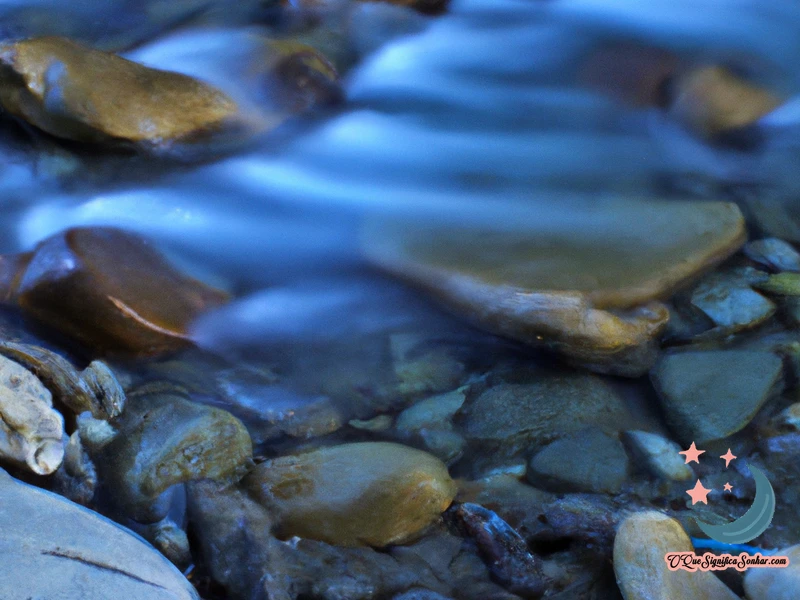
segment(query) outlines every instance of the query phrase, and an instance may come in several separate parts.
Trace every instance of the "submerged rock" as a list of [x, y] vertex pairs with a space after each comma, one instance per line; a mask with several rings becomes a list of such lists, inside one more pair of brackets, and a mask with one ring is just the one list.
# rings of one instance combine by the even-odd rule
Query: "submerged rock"
[[789, 557], [789, 564], [787, 568], [753, 568], [748, 570], [745, 575], [744, 582], [745, 593], [748, 600], [759, 600], [763, 599], [776, 600], [792, 600], [797, 597], [797, 591], [800, 584], [800, 546], [796, 545], [786, 549], [778, 551], [777, 555]]
[[760, 325], [772, 316], [776, 310], [775, 304], [749, 287], [769, 279], [767, 274], [750, 267], [712, 274], [697, 286], [691, 295], [691, 303], [709, 317], [723, 334], [734, 333]]
[[244, 484], [259, 502], [273, 510], [277, 519], [277, 534], [283, 538], [299, 536], [344, 546], [370, 545], [378, 547], [406, 542], [416, 536], [436, 519], [450, 504], [457, 490], [442, 462], [427, 453], [394, 443], [376, 442], [347, 444], [279, 458], [261, 463], [244, 479]]
[[800, 296], [800, 273], [785, 272], [772, 275], [764, 281], [757, 284], [758, 288], [769, 294], [784, 296]]
[[77, 141], [126, 143], [148, 148], [163, 148], [173, 144], [203, 141], [230, 128], [237, 120], [237, 105], [222, 92], [196, 79], [180, 74], [152, 69], [112, 54], [85, 47], [65, 38], [43, 37], [0, 45], [0, 102], [8, 112], [55, 136]]
[[141, 523], [151, 523], [163, 519], [169, 507], [168, 498], [163, 498], [173, 486], [194, 480], [211, 479], [222, 481], [237, 481], [252, 463], [252, 444], [246, 429], [240, 421], [225, 411], [197, 404], [173, 394], [137, 390], [132, 395], [129, 408], [118, 423], [119, 431], [93, 455], [104, 484], [119, 510]]
[[613, 554], [614, 568], [620, 590], [626, 600], [674, 600], [680, 598], [698, 600], [735, 600], [739, 598], [711, 572], [690, 572], [683, 570], [670, 571], [665, 560], [666, 552], [692, 552], [693, 548], [690, 539], [678, 522], [659, 512], [650, 511], [632, 514], [619, 525], [615, 539]]
[[612, 429], [632, 426], [632, 420], [621, 397], [599, 377], [568, 371], [549, 371], [538, 374], [528, 383], [498, 383], [467, 400], [460, 423], [463, 433], [475, 450], [491, 457], [509, 457], [534, 450], [560, 437], [592, 425], [605, 426]]
[[60, 413], [53, 409], [51, 394], [36, 377], [20, 365], [0, 355], [0, 459], [21, 466], [39, 475], [51, 474], [57, 469], [63, 460], [65, 449], [64, 421]]
[[0, 528], [4, 532], [0, 539], [0, 546], [5, 568], [0, 571], [0, 589], [5, 597], [26, 598], [79, 598], [87, 600], [104, 600], [110, 598], [124, 598], [128, 600], [200, 600], [194, 589], [175, 567], [138, 536], [93, 512], [46, 491], [16, 481], [0, 470]]
[[763, 239], [751, 241], [744, 246], [743, 250], [745, 255], [752, 260], [778, 271], [800, 272], [800, 254], [788, 243], [780, 239], [774, 238], [763, 238]]
[[188, 346], [187, 328], [190, 322], [205, 310], [216, 307], [227, 301], [227, 294], [179, 272], [142, 237], [116, 228], [92, 227], [68, 229], [44, 240], [30, 254], [25, 254], [20, 269], [0, 283], [8, 291], [7, 296], [18, 303], [26, 313], [91, 347], [104, 351], [138, 354], [155, 354]]
[[690, 71], [678, 79], [675, 85], [676, 95], [671, 111], [686, 124], [702, 135], [712, 137], [728, 131], [750, 125], [782, 104], [781, 100], [766, 90], [760, 88], [740, 78], [727, 69], [717, 66], [709, 66]]
[[676, 443], [656, 434], [643, 431], [625, 431], [623, 438], [635, 459], [653, 475], [663, 479], [675, 481], [686, 481], [694, 477], [694, 473], [679, 453], [681, 449]]
[[667, 422], [680, 440], [687, 445], [693, 441], [699, 444], [728, 437], [744, 428], [777, 389], [783, 370], [781, 358], [769, 352], [737, 351], [690, 351], [665, 355], [650, 375], [660, 398]]
[[619, 493], [628, 475], [628, 458], [624, 448], [616, 436], [612, 436], [597, 428], [592, 427], [558, 439], [541, 450], [531, 460], [527, 476], [532, 485], [558, 492], [573, 492], [577, 491]]
[[655, 360], [655, 340], [668, 321], [668, 308], [654, 300], [668, 294], [682, 283], [733, 253], [745, 240], [742, 215], [733, 204], [618, 200], [571, 207], [547, 207], [506, 224], [483, 225], [387, 222], [371, 223], [364, 234], [364, 251], [372, 262], [429, 292], [454, 311], [490, 331], [536, 346], [545, 346], [595, 370], [633, 376], [643, 374]]

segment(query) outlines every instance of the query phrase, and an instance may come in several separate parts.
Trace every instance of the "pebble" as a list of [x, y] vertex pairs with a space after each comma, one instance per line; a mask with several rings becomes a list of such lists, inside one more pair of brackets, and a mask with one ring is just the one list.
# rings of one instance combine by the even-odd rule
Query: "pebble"
[[746, 256], [752, 260], [777, 271], [800, 272], [800, 255], [791, 244], [777, 238], [765, 238], [749, 242], [743, 247], [743, 251]]
[[789, 557], [789, 566], [785, 568], [752, 568], [747, 571], [744, 578], [744, 586], [747, 600], [793, 600], [797, 598], [800, 587], [800, 544], [776, 552], [777, 555]]
[[691, 303], [705, 314], [720, 328], [727, 333], [734, 333], [760, 325], [772, 316], [776, 310], [775, 304], [754, 290], [750, 286], [767, 280], [769, 276], [750, 267], [715, 273], [705, 279], [696, 287], [691, 296]]
[[168, 560], [140, 538], [128, 530], [93, 512], [49, 492], [18, 482], [0, 469], [0, 528], [4, 532], [0, 539], [0, 549], [5, 567], [0, 572], [0, 589], [7, 598], [80, 598], [84, 600], [105, 600], [109, 598], [124, 598], [128, 600], [200, 600], [194, 588]]
[[344, 546], [370, 545], [377, 547], [407, 542], [417, 536], [449, 506], [456, 493], [456, 487], [442, 462], [429, 454], [403, 445], [385, 442], [364, 442], [323, 448], [302, 454], [282, 457], [261, 463], [245, 479], [244, 484], [259, 502], [273, 510], [278, 520], [277, 534], [282, 538], [298, 536]]
[[757, 284], [758, 288], [768, 294], [783, 296], [800, 296], [800, 273], [795, 273], [785, 272], [772, 275], [765, 281]]
[[624, 448], [617, 436], [612, 436], [597, 428], [592, 427], [569, 435], [553, 442], [540, 451], [531, 459], [527, 476], [532, 485], [556, 492], [576, 492], [619, 493], [628, 476], [628, 458]]
[[510, 457], [534, 450], [564, 435], [578, 431], [590, 425], [606, 426], [612, 428], [625, 428], [632, 425], [632, 420], [620, 395], [597, 376], [568, 371], [549, 370], [535, 374], [525, 383], [498, 383], [479, 393], [475, 392], [465, 405], [459, 420], [462, 433], [477, 452], [490, 457]]
[[92, 348], [102, 351], [140, 355], [168, 352], [191, 345], [186, 328], [200, 313], [223, 304], [228, 298], [227, 294], [179, 272], [143, 237], [115, 228], [88, 227], [69, 229], [56, 234], [38, 244], [32, 253], [26, 254], [22, 269], [0, 283], [9, 289], [9, 294], [27, 314]]
[[680, 441], [687, 445], [693, 441], [699, 444], [725, 438], [743, 429], [751, 420], [777, 389], [783, 370], [782, 361], [774, 354], [767, 352], [728, 350], [714, 351], [689, 351], [664, 355], [651, 374], [651, 379], [658, 393], [667, 422]]
[[692, 552], [693, 548], [689, 538], [678, 522], [659, 512], [648, 511], [633, 514], [622, 521], [618, 528], [613, 549], [613, 564], [619, 587], [625, 600], [674, 600], [678, 599], [705, 600], [735, 600], [739, 598], [711, 572], [689, 572], [682, 570], [670, 571], [665, 560], [666, 552]]
[[44, 386], [40, 380], [16, 362], [0, 356], [0, 460], [22, 467], [39, 475], [46, 475], [55, 472], [61, 464], [65, 453], [64, 419], [53, 407], [51, 394]]
[[402, 411], [395, 422], [395, 430], [401, 438], [415, 445], [419, 445], [448, 464], [454, 461], [462, 455], [466, 442], [463, 436], [454, 430], [452, 419], [464, 404], [467, 387], [463, 387], [458, 389], [423, 400]]
[[677, 444], [657, 434], [644, 431], [634, 431], [624, 431], [623, 440], [631, 453], [639, 463], [643, 466], [653, 475], [662, 479], [674, 481], [686, 481], [694, 478], [694, 473], [679, 453], [681, 449]]
[[[668, 319], [668, 309], [657, 301], [689, 278], [730, 256], [745, 240], [742, 215], [733, 204], [644, 201], [636, 199], [596, 202], [586, 206], [541, 208], [533, 218], [517, 217], [515, 226], [403, 223], [397, 220], [371, 223], [363, 236], [363, 250], [373, 263], [429, 292], [450, 309], [487, 330], [535, 346], [544, 346], [594, 370], [632, 376], [644, 374], [656, 359], [654, 340], [662, 332]], [[635, 268], [631, 268], [630, 256], [636, 256]]]

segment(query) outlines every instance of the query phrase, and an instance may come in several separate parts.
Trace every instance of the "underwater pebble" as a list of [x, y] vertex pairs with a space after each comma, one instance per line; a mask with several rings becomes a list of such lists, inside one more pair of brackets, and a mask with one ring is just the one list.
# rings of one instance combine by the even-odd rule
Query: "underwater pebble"
[[644, 467], [653, 475], [663, 479], [675, 481], [686, 481], [694, 477], [694, 473], [679, 453], [681, 449], [676, 443], [661, 436], [653, 433], [642, 431], [625, 431], [623, 435], [623, 440], [639, 464]]
[[754, 290], [750, 286], [767, 280], [769, 276], [765, 273], [746, 267], [747, 268], [714, 273], [703, 280], [694, 290], [691, 297], [691, 303], [705, 314], [719, 327], [727, 332], [734, 333], [760, 325], [774, 314], [776, 309], [775, 304]]
[[789, 557], [789, 566], [785, 568], [752, 568], [747, 571], [744, 578], [744, 586], [747, 600], [793, 600], [797, 597], [800, 586], [800, 544], [784, 549], [778, 550], [776, 554]]
[[748, 242], [743, 248], [744, 253], [748, 258], [765, 266], [770, 267], [778, 271], [800, 272], [800, 255], [794, 247], [788, 243], [778, 238], [765, 238]]

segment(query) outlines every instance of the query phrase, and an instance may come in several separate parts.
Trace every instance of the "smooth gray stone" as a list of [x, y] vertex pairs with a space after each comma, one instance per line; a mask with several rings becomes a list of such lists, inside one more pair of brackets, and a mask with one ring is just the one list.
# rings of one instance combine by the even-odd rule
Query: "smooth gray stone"
[[199, 596], [191, 585], [171, 563], [140, 537], [100, 515], [45, 490], [19, 482], [0, 469], [0, 555], [4, 564], [0, 574], [0, 598], [63, 600], [107, 600], [113, 598], [128, 600], [199, 600]]

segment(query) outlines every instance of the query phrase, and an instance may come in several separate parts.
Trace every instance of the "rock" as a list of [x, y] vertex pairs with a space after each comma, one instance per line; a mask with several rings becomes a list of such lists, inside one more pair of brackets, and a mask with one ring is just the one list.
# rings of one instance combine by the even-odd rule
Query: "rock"
[[529, 482], [533, 485], [558, 492], [577, 491], [619, 493], [628, 476], [628, 458], [624, 448], [616, 436], [611, 436], [598, 428], [588, 428], [579, 432], [571, 434], [553, 442], [537, 453], [531, 460], [527, 476]]
[[[427, 14], [436, 15], [440, 14], [446, 10], [449, 0], [378, 0], [381, 1], [385, 1], [398, 6], [412, 8], [422, 13]], [[373, 2], [377, 0], [358, 0], [362, 2]]]
[[55, 472], [63, 460], [65, 449], [64, 419], [53, 407], [51, 394], [36, 377], [20, 365], [0, 355], [0, 459], [25, 468], [39, 475], [46, 475]]
[[419, 445], [439, 458], [446, 463], [456, 460], [462, 454], [466, 441], [460, 434], [453, 430], [452, 418], [465, 402], [466, 387], [462, 388], [423, 400], [406, 409], [399, 415], [395, 424], [395, 430], [401, 438], [415, 445]]
[[623, 435], [623, 440], [634, 457], [638, 460], [639, 464], [647, 469], [653, 475], [662, 479], [674, 481], [688, 481], [694, 477], [694, 473], [679, 453], [681, 449], [677, 444], [659, 435], [643, 431], [626, 431]]
[[621, 397], [599, 377], [568, 371], [544, 371], [531, 378], [530, 383], [498, 383], [479, 393], [473, 393], [466, 404], [459, 419], [462, 431], [474, 449], [481, 454], [498, 457], [510, 457], [534, 450], [564, 435], [578, 431], [590, 425], [606, 426], [610, 428], [625, 428], [633, 424]]
[[277, 534], [283, 538], [299, 536], [343, 546], [369, 545], [378, 547], [406, 542], [416, 536], [447, 508], [455, 495], [456, 487], [443, 464], [431, 455], [399, 444], [380, 442], [337, 445], [294, 456], [286, 456], [261, 463], [245, 478], [245, 485], [259, 502], [273, 510], [278, 520]]
[[665, 560], [666, 552], [692, 552], [693, 548], [690, 540], [678, 522], [655, 510], [632, 514], [619, 525], [614, 543], [613, 555], [614, 567], [619, 587], [625, 600], [674, 600], [680, 598], [699, 600], [737, 600], [737, 596], [711, 572], [670, 571]]
[[800, 273], [795, 273], [785, 272], [772, 275], [765, 281], [757, 284], [759, 289], [769, 294], [784, 296], [800, 296]]
[[80, 436], [80, 430], [76, 430], [70, 437], [66, 446], [64, 460], [60, 468], [56, 471], [53, 482], [53, 490], [72, 501], [85, 506], [90, 506], [95, 494], [98, 483], [96, 469], [89, 455], [83, 447]]
[[670, 110], [674, 115], [699, 134], [709, 137], [750, 125], [782, 104], [782, 101], [769, 92], [754, 85], [740, 78], [727, 69], [717, 66], [708, 66], [689, 71], [675, 82], [676, 95]]
[[720, 273], [715, 273], [708, 277], [696, 287], [691, 296], [691, 303], [703, 312], [725, 333], [734, 333], [760, 325], [775, 313], [776, 307], [772, 302], [753, 290], [750, 286], [766, 280], [769, 276], [764, 273], [748, 267]]
[[364, 251], [371, 262], [429, 292], [452, 310], [487, 330], [536, 346], [544, 346], [561, 353], [573, 361], [599, 371], [634, 376], [642, 375], [655, 361], [655, 338], [663, 331], [669, 314], [665, 306], [653, 300], [665, 296], [679, 285], [733, 253], [745, 240], [742, 216], [734, 204], [617, 200], [551, 207], [538, 203], [534, 214], [518, 214], [507, 222], [481, 225], [427, 223], [407, 223], [397, 220], [370, 223], [363, 236]]
[[752, 568], [747, 571], [744, 578], [744, 586], [747, 600], [760, 600], [764, 599], [775, 600], [791, 600], [797, 597], [797, 590], [800, 585], [800, 545], [796, 545], [783, 550], [778, 551], [776, 555], [789, 557], [789, 565], [785, 568]]
[[226, 294], [178, 272], [142, 237], [114, 228], [93, 227], [69, 229], [44, 240], [26, 258], [23, 268], [1, 284], [10, 288], [10, 295], [29, 315], [98, 350], [134, 354], [153, 354], [175, 350], [190, 344], [187, 334], [188, 324], [203, 311], [223, 304], [228, 298]]
[[0, 470], [0, 527], [3, 532], [0, 543], [5, 568], [0, 573], [0, 587], [4, 596], [18, 598], [81, 598], [87, 600], [104, 600], [110, 598], [125, 598], [129, 600], [200, 600], [194, 589], [175, 567], [143, 540], [126, 529], [95, 513], [51, 493], [16, 481]]
[[392, 600], [451, 600], [453, 599], [423, 588], [415, 588], [393, 597]]
[[392, 417], [388, 415], [380, 415], [368, 420], [354, 419], [349, 421], [347, 425], [359, 430], [373, 432], [381, 432], [386, 431], [392, 427], [393, 423]]
[[397, 393], [403, 396], [418, 396], [422, 394], [440, 393], [457, 387], [464, 375], [464, 366], [450, 354], [446, 347], [425, 344], [425, 338], [415, 334], [395, 334], [390, 337], [390, 347], [393, 360], [393, 368], [397, 381]]
[[681, 442], [688, 445], [693, 441], [699, 444], [728, 437], [746, 426], [773, 393], [782, 375], [782, 361], [775, 355], [769, 352], [735, 351], [692, 351], [669, 354], [664, 356], [651, 374], [651, 378], [660, 398], [667, 422]]
[[778, 271], [800, 272], [800, 254], [788, 243], [780, 239], [774, 238], [763, 238], [763, 239], [751, 241], [744, 246], [743, 250], [745, 255], [752, 260]]
[[144, 523], [156, 522], [165, 517], [170, 503], [161, 495], [168, 495], [173, 486], [194, 480], [207, 479], [222, 481], [238, 481], [250, 466], [252, 457], [252, 444], [246, 429], [240, 421], [225, 411], [197, 404], [174, 394], [160, 392], [150, 392], [145, 388], [132, 390], [129, 400], [129, 407], [119, 422], [117, 435], [92, 456], [107, 490], [119, 510], [135, 520]]
[[111, 54], [86, 47], [64, 38], [44, 37], [0, 45], [0, 102], [9, 113], [55, 136], [82, 142], [108, 142], [130, 144], [148, 149], [165, 149], [175, 144], [207, 141], [215, 134], [220, 135], [239, 126], [236, 103], [220, 91], [198, 80], [181, 74], [152, 69]]
[[495, 579], [508, 590], [526, 598], [537, 598], [543, 595], [547, 586], [542, 571], [541, 561], [530, 553], [525, 542], [520, 535], [494, 512], [475, 504], [461, 504], [452, 509], [453, 516], [465, 533], [475, 541], [483, 558]]

